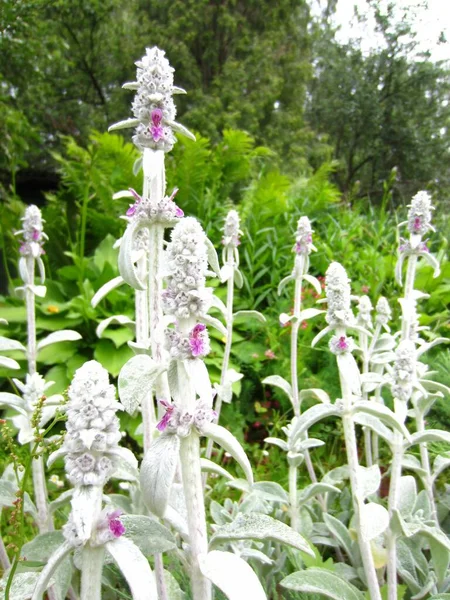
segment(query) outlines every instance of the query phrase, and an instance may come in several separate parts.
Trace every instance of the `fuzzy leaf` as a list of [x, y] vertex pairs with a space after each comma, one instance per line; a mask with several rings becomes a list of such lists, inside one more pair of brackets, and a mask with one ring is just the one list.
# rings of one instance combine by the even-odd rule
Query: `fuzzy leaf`
[[309, 485], [302, 489], [297, 503], [301, 504], [305, 503], [313, 497], [319, 494], [330, 493], [341, 493], [340, 489], [330, 484], [324, 483], [315, 483]]
[[135, 239], [141, 229], [145, 227], [145, 224], [139, 221], [136, 221], [129, 224], [126, 229], [122, 239], [119, 251], [118, 264], [120, 274], [125, 282], [133, 288], [142, 291], [146, 289], [146, 284], [140, 280], [138, 276], [135, 261], [134, 247]]
[[96, 333], [97, 337], [101, 338], [104, 331], [108, 328], [110, 324], [115, 323], [122, 325], [129, 325], [134, 326], [134, 321], [128, 317], [124, 315], [115, 315], [105, 319], [98, 325], [96, 329]]
[[312, 556], [315, 555], [304, 538], [284, 523], [266, 515], [260, 514], [244, 514], [240, 513], [233, 522], [217, 528], [211, 539], [210, 544], [211, 548], [219, 544], [237, 540], [253, 539], [254, 540], [269, 540], [285, 544], [293, 547]]
[[65, 541], [55, 551], [51, 556], [43, 569], [40, 573], [32, 595], [31, 600], [42, 600], [43, 593], [51, 582], [51, 578], [54, 572], [57, 568], [64, 560], [73, 549], [73, 547], [69, 542]]
[[130, 119], [123, 120], [112, 125], [108, 128], [108, 132], [110, 132], [126, 128], [130, 128], [137, 127], [140, 123], [139, 119], [133, 118], [128, 118]]
[[280, 585], [290, 590], [306, 593], [319, 594], [333, 600], [364, 600], [365, 596], [355, 587], [329, 570], [314, 567], [302, 571], [298, 571], [288, 576], [281, 581]]
[[230, 600], [243, 600], [244, 597], [254, 600], [267, 600], [265, 592], [258, 578], [250, 566], [242, 559], [235, 554], [216, 550], [204, 555], [199, 556], [199, 563], [202, 574], [213, 582], [225, 595]]
[[328, 394], [324, 390], [316, 388], [309, 388], [311, 389], [301, 390], [299, 396], [300, 403], [306, 398], [312, 397], [317, 399], [324, 404], [331, 404], [330, 399]]
[[353, 562], [353, 553], [352, 548], [353, 544], [352, 539], [348, 530], [346, 526], [338, 519], [329, 514], [324, 513], [323, 517], [326, 525], [329, 530], [333, 535], [339, 542], [341, 546], [345, 551], [347, 555], [351, 562]]
[[381, 481], [381, 473], [378, 465], [372, 465], [374, 466], [368, 467], [359, 466], [357, 470], [357, 476], [359, 492], [364, 500], [378, 491]]
[[225, 449], [239, 464], [243, 470], [250, 485], [253, 485], [253, 475], [251, 465], [245, 452], [239, 441], [235, 438], [233, 434], [223, 427], [212, 423], [209, 423], [203, 427], [202, 434], [212, 439], [216, 443]]
[[233, 314], [233, 321], [238, 320], [247, 320], [248, 318], [257, 320], [262, 323], [268, 322], [263, 314], [255, 310], [241, 310]]
[[94, 295], [91, 301], [91, 305], [95, 308], [103, 298], [107, 295], [113, 290], [123, 284], [125, 282], [121, 276], [118, 276], [103, 285]]
[[18, 350], [24, 352], [26, 352], [26, 348], [19, 342], [2, 336], [0, 336], [0, 351], [5, 351]]
[[394, 437], [392, 431], [387, 427], [377, 418], [371, 415], [359, 412], [354, 415], [354, 422], [364, 427], [368, 427], [371, 429], [386, 441], [390, 445], [392, 445], [394, 441]]
[[207, 256], [208, 262], [214, 273], [220, 278], [221, 274], [221, 271], [217, 254], [216, 250], [210, 239], [206, 237], [205, 242], [207, 249]]
[[163, 434], [152, 443], [143, 460], [140, 473], [141, 489], [144, 502], [149, 509], [157, 516], [163, 517], [169, 498], [171, 488], [175, 475], [178, 463], [180, 442], [178, 435]]
[[[10, 600], [29, 600], [32, 596], [34, 588], [35, 589], [37, 581], [39, 577], [39, 573], [35, 572], [27, 571], [25, 572], [17, 572], [14, 576], [9, 595]], [[1, 598], [5, 598], [4, 592], [6, 587], [6, 583], [8, 578], [6, 573], [0, 583], [0, 594]]]
[[415, 478], [411, 476], [401, 476], [399, 483], [397, 509], [398, 509], [402, 517], [406, 518], [412, 513], [417, 497], [417, 488]]
[[47, 346], [52, 344], [61, 342], [74, 341], [82, 339], [82, 336], [77, 332], [73, 330], [63, 330], [59, 331], [56, 331], [50, 334], [36, 345], [38, 351], [43, 348]]
[[234, 266], [229, 264], [225, 264], [220, 270], [219, 274], [219, 278], [222, 284], [228, 281], [233, 275], [235, 270]]
[[313, 308], [309, 308], [302, 311], [301, 312], [299, 316], [299, 321], [305, 321], [318, 315], [321, 314], [325, 313], [326, 311]]
[[389, 513], [384, 507], [379, 504], [371, 502], [362, 506], [361, 511], [361, 532], [362, 538], [366, 541], [371, 541], [383, 533], [389, 527]]
[[319, 404], [311, 407], [298, 417], [294, 425], [292, 433], [292, 438], [294, 441], [307, 431], [311, 426], [325, 418], [332, 416], [341, 416], [342, 410], [339, 406], [330, 404]]
[[209, 405], [212, 405], [213, 397], [213, 393], [211, 383], [209, 376], [208, 370], [203, 360], [197, 358], [187, 360], [183, 363], [192, 383], [193, 386], [198, 396]]
[[284, 277], [280, 282], [278, 286], [278, 291], [277, 289], [278, 295], [281, 295], [282, 291], [287, 284], [288, 283], [291, 281], [295, 280], [294, 279], [292, 275], [291, 275]]
[[321, 295], [323, 290], [322, 289], [320, 281], [315, 277], [309, 274], [305, 274], [301, 277], [313, 286], [315, 290], [318, 295]]
[[371, 415], [380, 419], [382, 422], [403, 434], [403, 436], [408, 440], [412, 439], [404, 424], [399, 421], [395, 414], [387, 407], [381, 404], [368, 401], [360, 401], [353, 404], [352, 413], [356, 415], [361, 412]]
[[287, 395], [291, 401], [292, 404], [293, 400], [293, 396], [291, 384], [282, 377], [277, 375], [272, 375], [262, 380], [263, 384], [273, 385], [283, 390]]
[[235, 478], [228, 473], [225, 469], [211, 461], [211, 460], [204, 458], [200, 458], [201, 466], [201, 470], [207, 472], [214, 473], [214, 474], [222, 476], [231, 481]]
[[16, 361], [10, 358], [2, 356], [0, 356], [0, 367], [3, 367], [11, 369], [20, 369], [20, 364]]
[[26, 405], [25, 400], [21, 397], [11, 393], [7, 392], [0, 392], [0, 407], [4, 408], [4, 406], [12, 408], [21, 414], [27, 417], [28, 413], [26, 409]]
[[284, 451], [287, 452], [288, 450], [288, 446], [287, 442], [281, 439], [272, 437], [267, 437], [269, 438], [265, 438], [264, 442], [269, 443], [275, 445], [279, 447]]
[[417, 432], [411, 435], [411, 441], [406, 445], [409, 446], [423, 443], [436, 442], [443, 442], [450, 443], [450, 432], [445, 431], [436, 429], [430, 429], [423, 432]]
[[236, 268], [235, 270], [234, 277], [235, 284], [237, 288], [241, 289], [243, 285], [243, 277], [240, 270]]
[[158, 364], [151, 358], [144, 354], [140, 354], [133, 357], [124, 365], [120, 372], [118, 380], [118, 389], [120, 399], [126, 411], [131, 414], [138, 408], [145, 396], [151, 392], [154, 384], [158, 376], [164, 371], [164, 367]]
[[158, 600], [158, 597], [155, 578], [147, 560], [136, 545], [129, 539], [124, 536], [118, 538], [105, 544], [107, 550], [111, 555], [125, 578], [130, 588], [133, 600]]
[[151, 517], [139, 515], [122, 515], [120, 519], [126, 530], [124, 535], [134, 543], [145, 556], [149, 556], [156, 553], [162, 553], [174, 549], [176, 545], [175, 539], [170, 531]]

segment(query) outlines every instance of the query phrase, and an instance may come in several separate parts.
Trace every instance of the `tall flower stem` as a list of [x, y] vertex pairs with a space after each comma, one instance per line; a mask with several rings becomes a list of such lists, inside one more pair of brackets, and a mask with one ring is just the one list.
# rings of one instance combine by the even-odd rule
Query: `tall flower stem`
[[[101, 600], [101, 589], [102, 573], [105, 553], [104, 546], [91, 547], [89, 540], [82, 550], [81, 583], [80, 600]], [[102, 503], [102, 498], [103, 486], [96, 486], [96, 494], [94, 499], [95, 505], [93, 522], [97, 522], [101, 511]]]
[[199, 436], [194, 430], [188, 436], [180, 439], [180, 455], [183, 486], [186, 503], [190, 545], [191, 580], [193, 600], [211, 600], [211, 583], [201, 572], [199, 565], [199, 556], [206, 555], [208, 550], [207, 535], [200, 460], [200, 445]]
[[[367, 466], [370, 466], [367, 461], [369, 457], [367, 457], [367, 448], [370, 447], [370, 454], [371, 464], [378, 464], [379, 454], [379, 441], [378, 436], [375, 431], [370, 432], [367, 428], [364, 430], [364, 434], [366, 453], [366, 462]], [[381, 324], [377, 322], [375, 328], [368, 350], [369, 362], [372, 355], [380, 335], [381, 329]], [[375, 392], [375, 402], [380, 402], [381, 398], [381, 393], [380, 388], [377, 388]], [[367, 435], [371, 435], [370, 446], [368, 446], [366, 439]]]
[[[432, 513], [432, 517], [435, 522], [438, 523], [437, 513], [435, 500], [433, 490], [434, 487], [431, 472], [429, 456], [427, 445], [428, 444], [422, 443], [420, 445], [421, 465], [425, 472], [425, 487], [430, 503]], [[425, 426], [423, 413], [416, 407], [415, 412], [416, 429], [419, 434], [425, 431]]]
[[297, 502], [298, 504], [297, 493], [297, 466], [290, 464], [289, 467], [289, 491], [290, 507], [291, 527], [296, 531], [298, 531], [299, 525], [299, 520], [298, 509]]
[[358, 467], [359, 469], [357, 442], [355, 432], [355, 428], [352, 413], [352, 396], [349, 384], [341, 370], [339, 369], [344, 412], [342, 416], [347, 457], [354, 509], [357, 523], [357, 528], [358, 544], [360, 549], [364, 570], [367, 580], [370, 598], [372, 600], [381, 600], [381, 595], [374, 562], [369, 541], [363, 539], [361, 528], [362, 509], [364, 502], [360, 492], [358, 481]]

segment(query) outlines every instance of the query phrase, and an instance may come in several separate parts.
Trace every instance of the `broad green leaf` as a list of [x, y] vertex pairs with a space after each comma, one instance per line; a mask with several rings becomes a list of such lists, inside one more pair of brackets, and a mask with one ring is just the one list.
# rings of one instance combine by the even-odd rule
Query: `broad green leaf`
[[290, 590], [306, 593], [319, 594], [333, 600], [364, 600], [364, 595], [355, 587], [335, 574], [327, 570], [313, 567], [303, 571], [298, 571], [288, 576], [281, 581], [280, 585]]
[[264, 590], [258, 578], [250, 566], [242, 559], [234, 553], [219, 551], [216, 550], [200, 556], [199, 559], [200, 569], [203, 575], [212, 581], [225, 595], [230, 600], [243, 600], [244, 596], [253, 600], [267, 600]]
[[233, 522], [217, 528], [210, 541], [210, 547], [213, 548], [219, 544], [239, 540], [251, 539], [256, 540], [269, 540], [285, 544], [291, 546], [308, 554], [313, 556], [313, 552], [304, 538], [287, 525], [273, 518], [263, 514], [244, 514], [240, 513]]
[[65, 342], [58, 342], [45, 347], [40, 350], [38, 356], [38, 362], [47, 365], [51, 365], [65, 363], [77, 352], [77, 345], [67, 341]]
[[107, 369], [110, 374], [114, 377], [118, 376], [120, 371], [124, 365], [134, 354], [132, 350], [127, 346], [121, 346], [120, 348], [116, 348], [113, 342], [109, 340], [103, 339], [97, 342], [95, 346], [94, 355], [95, 360], [101, 363], [103, 367]]

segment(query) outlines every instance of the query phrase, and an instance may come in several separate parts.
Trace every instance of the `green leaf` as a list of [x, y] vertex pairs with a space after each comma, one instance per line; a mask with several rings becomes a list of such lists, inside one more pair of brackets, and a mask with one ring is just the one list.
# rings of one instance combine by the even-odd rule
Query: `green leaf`
[[97, 247], [94, 253], [94, 263], [102, 274], [105, 264], [109, 264], [116, 268], [117, 268], [118, 254], [118, 249], [113, 247], [116, 241], [112, 235], [108, 234], [104, 239]]
[[266, 515], [260, 514], [244, 514], [240, 513], [233, 522], [219, 527], [213, 535], [210, 541], [210, 547], [212, 548], [220, 544], [236, 540], [243, 540], [247, 539], [260, 540], [269, 540], [285, 544], [291, 546], [308, 554], [313, 556], [314, 554], [309, 545], [303, 537], [285, 524]]
[[281, 586], [291, 590], [306, 593], [314, 593], [322, 595], [333, 600], [364, 600], [364, 595], [355, 587], [335, 574], [327, 570], [318, 568], [311, 568], [304, 571], [298, 571], [283, 579], [280, 583]]
[[95, 345], [94, 358], [104, 366], [113, 377], [117, 377], [122, 367], [134, 354], [132, 350], [127, 346], [123, 346], [117, 349], [112, 341], [103, 339]]
[[77, 345], [70, 342], [59, 342], [45, 347], [40, 350], [38, 354], [38, 362], [47, 365], [51, 365], [65, 363], [77, 352]]

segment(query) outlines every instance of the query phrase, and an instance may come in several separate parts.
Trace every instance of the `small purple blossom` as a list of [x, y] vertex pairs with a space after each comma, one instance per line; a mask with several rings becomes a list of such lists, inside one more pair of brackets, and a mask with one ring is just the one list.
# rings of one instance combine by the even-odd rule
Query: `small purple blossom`
[[164, 130], [161, 124], [163, 114], [161, 109], [157, 108], [152, 111], [151, 116], [152, 124], [149, 129], [153, 139], [155, 143], [159, 141], [164, 137]]
[[113, 535], [113, 536], [117, 538], [122, 536], [126, 531], [126, 529], [121, 521], [119, 517], [123, 514], [121, 510], [117, 510], [107, 514], [108, 524], [109, 530]]
[[165, 430], [172, 416], [174, 409], [174, 405], [169, 404], [169, 403], [164, 400], [159, 400], [160, 404], [166, 409], [166, 412], [162, 419], [157, 424], [156, 428], [161, 432]]
[[354, 348], [354, 343], [353, 338], [345, 336], [333, 336], [329, 343], [329, 347], [332, 353], [336, 355], [352, 352]]
[[206, 326], [203, 324], [197, 324], [191, 331], [189, 337], [189, 342], [192, 354], [195, 357], [202, 356], [206, 354], [205, 334]]

